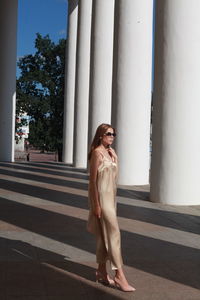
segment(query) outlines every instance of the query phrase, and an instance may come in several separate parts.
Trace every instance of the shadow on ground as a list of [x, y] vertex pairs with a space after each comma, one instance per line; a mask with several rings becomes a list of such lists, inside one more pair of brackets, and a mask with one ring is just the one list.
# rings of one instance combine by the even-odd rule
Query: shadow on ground
[[1, 272], [1, 286], [4, 287], [4, 293], [1, 288], [1, 299], [2, 300], [4, 299], [3, 294], [7, 295], [5, 299], [11, 299], [11, 297], [21, 297], [19, 299], [28, 299], [28, 295], [32, 295], [32, 299], [46, 299], [46, 296], [50, 296], [54, 295], [55, 299], [62, 299], [59, 297], [68, 297], [68, 299], [101, 299], [108, 296], [109, 299], [119, 299], [121, 298], [111, 294], [108, 291], [94, 286], [94, 274], [95, 270], [91, 267], [70, 261], [65, 257], [46, 250], [18, 240], [13, 240], [4, 238], [0, 238], [0, 256], [1, 260], [0, 264]]
[[[59, 191], [59, 186], [71, 187], [85, 190], [87, 183], [75, 182], [68, 180], [52, 179], [34, 174], [19, 173], [23, 169], [18, 168], [18, 172], [10, 165], [11, 169], [6, 171], [1, 169], [0, 187], [9, 193], [10, 191], [19, 193], [17, 201], [0, 198], [0, 216], [2, 221], [27, 231], [41, 235], [85, 251], [95, 254], [95, 245], [94, 238], [86, 230], [86, 221], [77, 217], [70, 216], [25, 204], [19, 195], [27, 195], [50, 201], [55, 204], [59, 203], [68, 205], [72, 207], [87, 209], [87, 197], [75, 194]], [[66, 292], [75, 293], [74, 299], [79, 299], [89, 293], [88, 299], [100, 298], [105, 291], [92, 287], [94, 268], [70, 261], [70, 257], [66, 253], [66, 257], [57, 254], [47, 250], [36, 247], [21, 241], [11, 240], [2, 237], [0, 241], [0, 250], [2, 273], [1, 271], [2, 282], [6, 282], [6, 288], [17, 295], [18, 289], [34, 288], [38, 283], [38, 289], [35, 293], [46, 290], [48, 294], [59, 292], [61, 294]], [[125, 264], [132, 267], [200, 290], [200, 253], [198, 249], [174, 243], [122, 230], [122, 249]], [[188, 232], [199, 233], [199, 217], [190, 215], [119, 203], [118, 208], [118, 215], [124, 218], [138, 220], [148, 223], [155, 224]], [[57, 190], [19, 182], [13, 181], [11, 177], [21, 179], [28, 179], [40, 182], [57, 185]], [[147, 201], [141, 197], [137, 197], [138, 193], [133, 193], [136, 200]], [[2, 179], [4, 175], [10, 175], [10, 180]], [[112, 294], [109, 299], [121, 299]], [[85, 278], [80, 283], [80, 277]], [[23, 288], [20, 282], [24, 282]]]

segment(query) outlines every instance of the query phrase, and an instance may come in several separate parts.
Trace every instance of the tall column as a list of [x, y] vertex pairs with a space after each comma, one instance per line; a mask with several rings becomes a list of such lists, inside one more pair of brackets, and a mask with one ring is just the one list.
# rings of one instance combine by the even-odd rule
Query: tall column
[[1, 43], [0, 58], [0, 135], [1, 139], [0, 156], [0, 161], [14, 161], [14, 152], [15, 130], [15, 124], [16, 82], [16, 56], [17, 34], [17, 18], [18, 0], [2, 0], [0, 3], [0, 39]]
[[74, 163], [75, 167], [85, 168], [87, 167], [88, 131], [88, 118], [89, 96], [89, 88], [90, 66], [90, 51], [91, 29], [92, 4], [92, 0], [80, 0], [79, 4], [79, 8], [77, 44], [77, 57], [76, 80], [75, 105], [75, 118], [74, 151]]
[[151, 201], [179, 205], [191, 205], [200, 204], [199, 176], [200, 164], [200, 80], [200, 0], [169, 0], [167, 1], [159, 0], [156, 6], [156, 24], [155, 47], [155, 80], [153, 110], [153, 132], [151, 182]]
[[66, 80], [64, 102], [64, 114], [63, 137], [63, 162], [68, 163], [73, 163], [73, 149], [74, 137], [73, 139], [74, 131], [74, 110], [75, 88], [76, 53], [77, 35], [77, 31], [78, 9], [78, 0], [69, 0], [68, 15], [69, 15], [68, 20], [68, 34], [66, 52], [66, 63], [65, 72]]
[[102, 123], [111, 123], [111, 109], [112, 87], [112, 75], [113, 57], [113, 53], [114, 9], [115, 0], [94, 0], [93, 3], [92, 29], [91, 62], [90, 87], [90, 94], [89, 127], [89, 143], [90, 143], [98, 125]]
[[153, 17], [153, 0], [116, 0], [116, 27], [115, 50], [115, 66], [113, 86], [113, 123], [115, 124], [117, 132], [116, 144], [116, 148], [119, 158], [120, 165], [119, 172], [119, 178], [118, 180], [120, 184], [131, 185], [147, 184], [149, 181], [149, 161], [150, 125], [151, 103], [152, 56], [152, 39]]

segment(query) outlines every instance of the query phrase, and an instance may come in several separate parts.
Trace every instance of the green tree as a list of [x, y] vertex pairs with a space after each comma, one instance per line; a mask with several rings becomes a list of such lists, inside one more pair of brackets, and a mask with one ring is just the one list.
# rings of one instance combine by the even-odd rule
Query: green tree
[[64, 76], [65, 54], [65, 48], [66, 40], [62, 39], [56, 44], [50, 40], [49, 35], [43, 37], [37, 32], [35, 43], [36, 50], [35, 54], [26, 55], [19, 59], [18, 66], [21, 70], [21, 74], [17, 81], [17, 115], [21, 112], [25, 112], [31, 117], [29, 125], [30, 127], [29, 141], [32, 145], [40, 149], [50, 151], [57, 151], [60, 161], [62, 156], [62, 140], [64, 93]]

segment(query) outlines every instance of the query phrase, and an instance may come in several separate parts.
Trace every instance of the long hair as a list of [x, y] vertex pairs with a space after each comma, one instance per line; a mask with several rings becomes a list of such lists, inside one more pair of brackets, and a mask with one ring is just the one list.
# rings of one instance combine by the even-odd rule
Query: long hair
[[90, 160], [92, 155], [92, 152], [100, 145], [101, 141], [101, 139], [106, 132], [108, 128], [112, 128], [115, 134], [115, 129], [109, 124], [102, 123], [104, 124], [99, 125], [97, 129], [91, 145], [90, 148], [90, 150], [88, 156], [88, 160]]

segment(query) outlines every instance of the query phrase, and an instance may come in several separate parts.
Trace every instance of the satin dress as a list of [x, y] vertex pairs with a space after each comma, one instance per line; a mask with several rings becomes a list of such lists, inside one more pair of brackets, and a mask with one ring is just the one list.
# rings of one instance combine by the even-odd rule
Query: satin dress
[[99, 151], [102, 156], [102, 161], [98, 168], [97, 175], [97, 183], [100, 206], [101, 206], [101, 219], [97, 218], [93, 213], [93, 205], [92, 197], [90, 191], [90, 182], [89, 185], [89, 206], [90, 208], [87, 226], [88, 231], [96, 235], [97, 243], [97, 247], [96, 254], [98, 263], [104, 263], [109, 259], [113, 270], [120, 268], [123, 264], [122, 260], [121, 251], [121, 241], [120, 232], [117, 219], [116, 210], [116, 183], [118, 168], [117, 164], [110, 159], [104, 156], [104, 154]]

